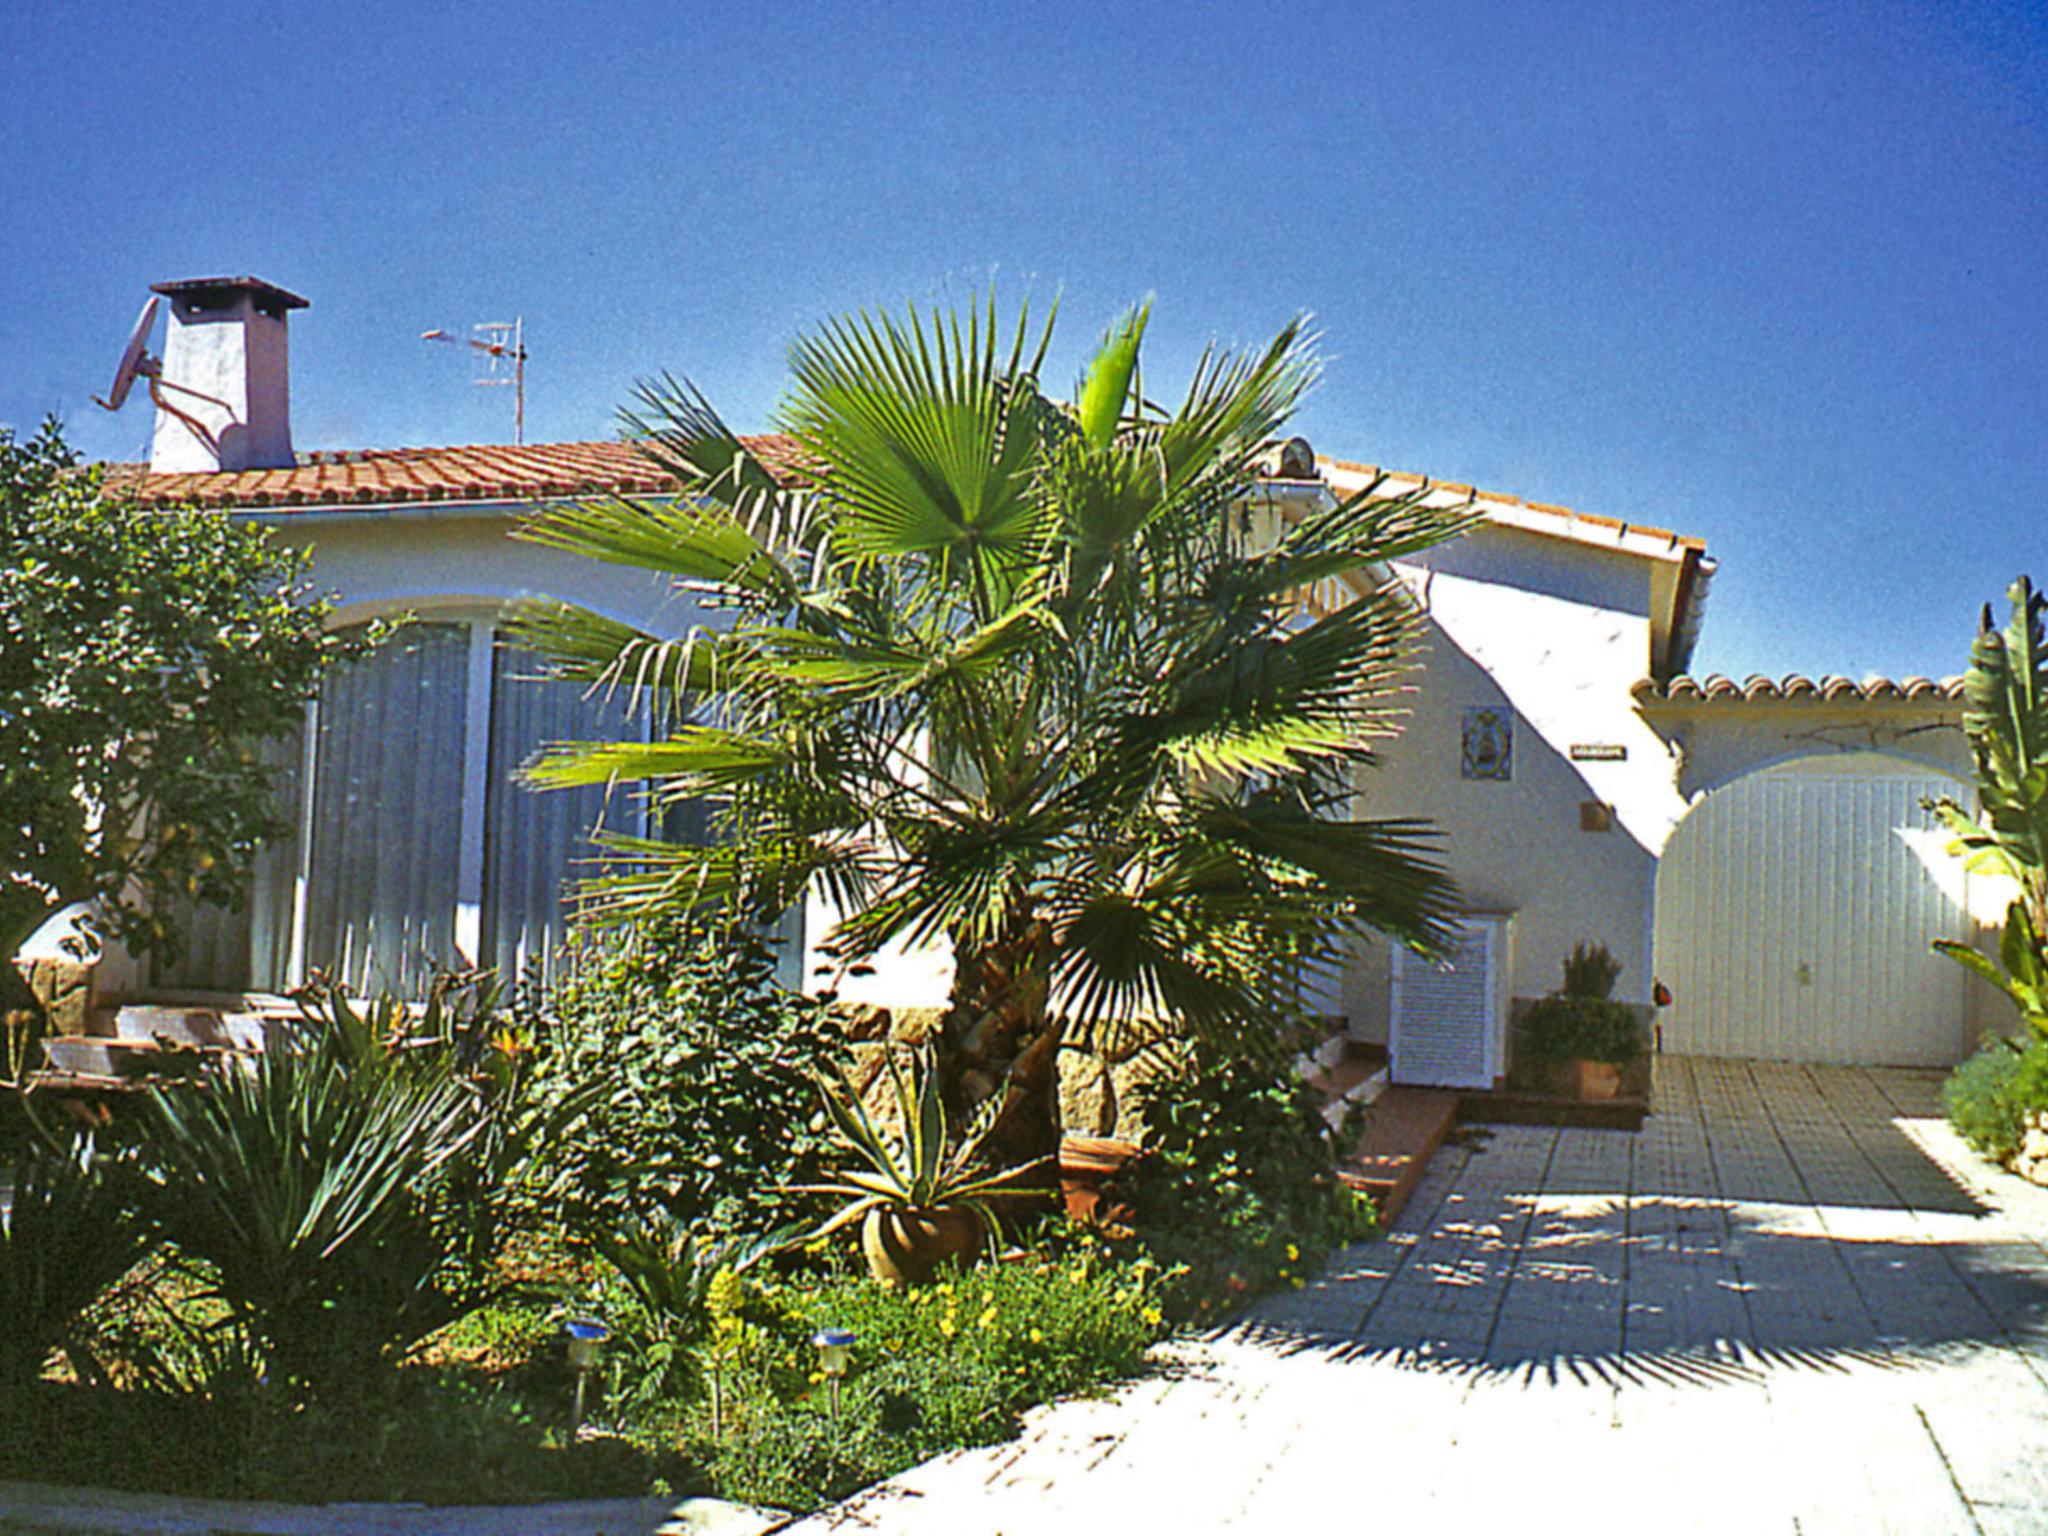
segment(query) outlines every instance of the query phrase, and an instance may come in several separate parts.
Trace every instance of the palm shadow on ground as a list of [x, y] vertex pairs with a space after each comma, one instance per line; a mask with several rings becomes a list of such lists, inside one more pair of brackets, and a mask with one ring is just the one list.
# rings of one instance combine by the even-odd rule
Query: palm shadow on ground
[[[1344, 1250], [1306, 1287], [1262, 1302], [1227, 1334], [1272, 1350], [1503, 1379], [1698, 1384], [1754, 1379], [1771, 1367], [1840, 1372], [1858, 1364], [1906, 1370], [1990, 1345], [2048, 1351], [2048, 1263], [2035, 1233], [2000, 1222], [1889, 1113], [1804, 1115], [1780, 1075], [1768, 1081], [1789, 1104], [1722, 1121], [1682, 1095], [1723, 1086], [1729, 1067], [1714, 1072], [1676, 1083], [1676, 1119], [1657, 1135], [1502, 1127], [1443, 1150], [1414, 1203], [1386, 1239]], [[1829, 1079], [1822, 1104], [1847, 1090]]]

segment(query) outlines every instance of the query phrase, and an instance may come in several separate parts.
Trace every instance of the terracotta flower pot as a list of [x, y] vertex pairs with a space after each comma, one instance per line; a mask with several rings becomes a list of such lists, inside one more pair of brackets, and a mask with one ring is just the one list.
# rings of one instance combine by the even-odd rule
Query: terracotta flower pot
[[1559, 1075], [1565, 1095], [1585, 1100], [1611, 1100], [1619, 1094], [1622, 1068], [1612, 1063], [1578, 1059], [1561, 1064]]
[[941, 1262], [965, 1259], [975, 1252], [985, 1239], [980, 1217], [970, 1208], [959, 1206], [916, 1210], [905, 1208], [871, 1210], [862, 1221], [861, 1244], [872, 1275], [878, 1281], [889, 1286], [921, 1285], [928, 1282]]

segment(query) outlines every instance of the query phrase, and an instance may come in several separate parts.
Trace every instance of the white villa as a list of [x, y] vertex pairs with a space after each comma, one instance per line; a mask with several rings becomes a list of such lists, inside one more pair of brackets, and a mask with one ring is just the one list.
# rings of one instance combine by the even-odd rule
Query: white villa
[[[1959, 1060], [1991, 1015], [1928, 940], [1972, 934], [1971, 893], [1919, 803], [1926, 794], [1967, 794], [1959, 696], [1952, 682], [1693, 678], [1686, 670], [1707, 618], [1715, 563], [1699, 538], [1481, 491], [1481, 528], [1401, 570], [1427, 614], [1430, 643], [1407, 726], [1360, 788], [1373, 814], [1424, 816], [1444, 832], [1447, 860], [1473, 911], [1469, 946], [1449, 973], [1376, 949], [1361, 953], [1326, 1007], [1356, 1039], [1392, 1042], [1395, 1079], [1472, 1086], [1497, 1077], [1509, 1001], [1551, 990], [1574, 943], [1603, 941], [1624, 964], [1620, 995], [1644, 1002], [1659, 979], [1674, 996], [1659, 1022], [1664, 1050], [1789, 1060], [1932, 1065]], [[609, 442], [293, 453], [285, 333], [298, 297], [249, 277], [161, 284], [171, 303], [163, 377], [214, 398], [188, 416], [160, 411], [150, 465], [123, 472], [142, 503], [223, 508], [313, 552], [315, 583], [338, 594], [342, 625], [405, 612], [418, 618], [375, 658], [331, 679], [292, 762], [298, 836], [267, 853], [246, 914], [209, 916], [177, 972], [151, 976], [108, 956], [100, 991], [278, 991], [323, 966], [358, 984], [412, 980], [454, 954], [511, 971], [542, 957], [563, 933], [562, 890], [604, 805], [601, 793], [531, 795], [508, 772], [543, 742], [615, 732], [619, 724], [571, 685], [526, 680], [521, 655], [498, 644], [501, 618], [521, 598], [559, 596], [656, 631], [681, 632], [700, 618], [690, 601], [645, 578], [511, 538], [536, 503], [614, 492], [660, 496], [669, 484], [624, 444]], [[896, 955], [842, 995], [902, 1005], [943, 999], [945, 955]], [[1355, 490], [1379, 471], [1336, 458], [1265, 484], [1278, 511]], [[804, 974], [830, 914], [815, 905], [792, 926], [791, 975]], [[789, 462], [789, 444], [765, 437], [752, 446], [770, 465]]]

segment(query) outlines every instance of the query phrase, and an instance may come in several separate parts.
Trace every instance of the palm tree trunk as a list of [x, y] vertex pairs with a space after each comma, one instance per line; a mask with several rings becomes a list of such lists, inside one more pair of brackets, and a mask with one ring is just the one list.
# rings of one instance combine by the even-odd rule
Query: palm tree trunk
[[955, 944], [956, 969], [947, 1011], [940, 1025], [937, 1054], [943, 1100], [955, 1127], [966, 1125], [991, 1099], [1001, 1099], [986, 1146], [992, 1160], [1008, 1167], [1057, 1155], [1061, 1130], [1058, 1071], [1061, 1028], [1047, 1016], [1053, 937], [1044, 922], [1028, 916], [1020, 918], [997, 940], [979, 945]]

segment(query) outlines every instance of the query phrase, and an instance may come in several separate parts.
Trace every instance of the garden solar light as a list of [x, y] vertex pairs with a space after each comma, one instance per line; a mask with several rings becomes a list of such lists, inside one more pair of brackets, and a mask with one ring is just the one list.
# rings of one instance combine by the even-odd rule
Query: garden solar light
[[605, 1324], [594, 1319], [585, 1318], [566, 1321], [562, 1328], [567, 1340], [568, 1365], [576, 1374], [575, 1423], [580, 1427], [584, 1417], [584, 1394], [588, 1374], [596, 1366], [601, 1346], [610, 1332]]
[[820, 1369], [827, 1381], [832, 1415], [836, 1422], [839, 1412], [840, 1382], [847, 1372], [851, 1347], [856, 1343], [856, 1336], [852, 1331], [841, 1329], [822, 1329], [813, 1334], [811, 1343], [818, 1352]]

